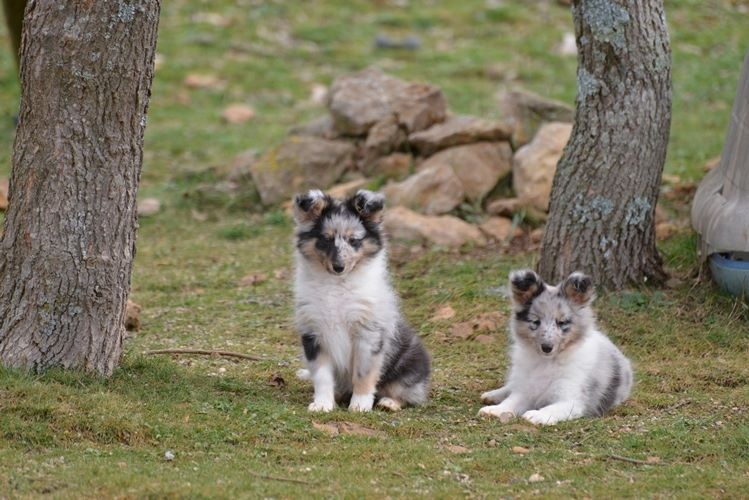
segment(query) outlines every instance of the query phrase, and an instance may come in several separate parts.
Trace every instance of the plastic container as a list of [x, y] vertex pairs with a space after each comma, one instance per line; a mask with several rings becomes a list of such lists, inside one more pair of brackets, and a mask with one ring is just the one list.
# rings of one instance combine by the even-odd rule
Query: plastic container
[[723, 290], [735, 296], [749, 298], [749, 253], [743, 253], [735, 252], [733, 253], [715, 253], [710, 255], [709, 260], [709, 264], [713, 279]]

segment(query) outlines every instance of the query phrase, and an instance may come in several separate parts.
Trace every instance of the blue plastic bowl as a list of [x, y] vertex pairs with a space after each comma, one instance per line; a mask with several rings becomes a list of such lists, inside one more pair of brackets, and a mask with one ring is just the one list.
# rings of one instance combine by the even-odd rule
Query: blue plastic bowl
[[713, 279], [718, 284], [720, 288], [729, 293], [736, 296], [741, 296], [749, 298], [749, 260], [740, 260], [731, 254], [721, 253], [710, 254], [709, 263]]

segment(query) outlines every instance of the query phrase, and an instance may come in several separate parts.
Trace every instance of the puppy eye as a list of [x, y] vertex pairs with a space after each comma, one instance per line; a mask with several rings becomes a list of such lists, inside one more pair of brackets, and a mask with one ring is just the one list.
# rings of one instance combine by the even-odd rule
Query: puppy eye
[[354, 237], [350, 238], [349, 237], [348, 241], [351, 246], [357, 247], [362, 244], [363, 239], [361, 238], [352, 238]]
[[529, 321], [529, 327], [531, 330], [535, 330], [539, 328], [541, 323], [541, 321], [539, 320], [532, 320], [534, 321]]
[[571, 320], [570, 319], [567, 319], [563, 320], [557, 320], [556, 323], [559, 328], [564, 329], [568, 328], [570, 326], [571, 322]]

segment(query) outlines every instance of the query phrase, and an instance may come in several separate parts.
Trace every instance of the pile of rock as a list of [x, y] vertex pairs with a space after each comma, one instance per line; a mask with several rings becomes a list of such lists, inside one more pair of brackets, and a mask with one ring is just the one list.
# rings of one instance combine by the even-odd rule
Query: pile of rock
[[[498, 101], [506, 122], [449, 114], [443, 92], [433, 85], [406, 82], [371, 68], [338, 78], [329, 89], [327, 100], [328, 114], [291, 130], [285, 141], [247, 165], [263, 204], [272, 205], [287, 201], [294, 193], [312, 188], [324, 189], [338, 196], [345, 196], [373, 183], [386, 181], [382, 188], [390, 208], [386, 217], [386, 225], [392, 237], [413, 240], [424, 240], [443, 246], [459, 246], [467, 242], [482, 245], [489, 240], [508, 241], [519, 232], [507, 216], [520, 209], [530, 209], [542, 214], [546, 210], [555, 167], [571, 130], [572, 109], [567, 106], [523, 91], [506, 92]], [[463, 203], [482, 208], [483, 224], [472, 224], [453, 215]], [[511, 173], [517, 199], [492, 199], [491, 192]]]

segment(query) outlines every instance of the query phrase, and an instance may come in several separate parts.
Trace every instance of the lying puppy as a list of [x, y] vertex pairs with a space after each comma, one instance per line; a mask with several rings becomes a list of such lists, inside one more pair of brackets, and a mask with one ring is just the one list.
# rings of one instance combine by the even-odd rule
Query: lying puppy
[[294, 213], [296, 224], [295, 324], [301, 340], [308, 370], [302, 370], [300, 376], [311, 379], [314, 386], [314, 399], [307, 409], [316, 412], [331, 412], [337, 402], [348, 402], [351, 411], [370, 411], [375, 403], [382, 408], [395, 411], [407, 404], [418, 405], [427, 401], [430, 370], [430, 358], [420, 340], [406, 324], [401, 316], [398, 297], [390, 284], [384, 235], [381, 228], [384, 199], [382, 195], [362, 190], [346, 200], [336, 200], [316, 189], [294, 198]]
[[633, 375], [630, 362], [622, 353], [596, 326], [591, 304], [594, 298], [594, 288], [590, 278], [581, 273], [574, 273], [558, 286], [548, 286], [530, 269], [510, 273], [510, 285], [512, 293], [512, 315], [510, 326], [512, 339], [511, 366], [506, 384], [502, 387], [482, 394], [482, 402], [493, 405], [483, 407], [478, 415], [505, 418], [520, 415], [531, 423], [552, 425], [558, 422], [586, 416], [600, 416], [628, 398], [633, 384]]

